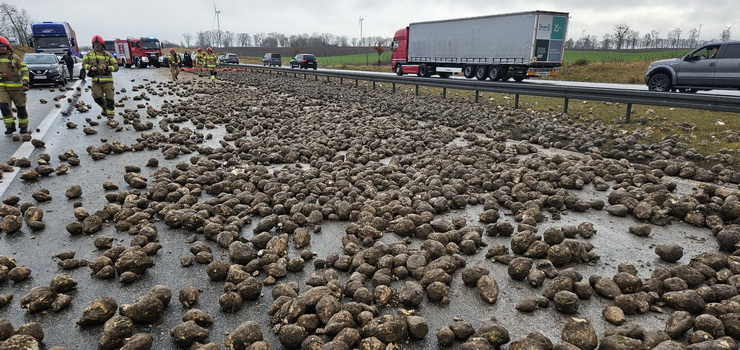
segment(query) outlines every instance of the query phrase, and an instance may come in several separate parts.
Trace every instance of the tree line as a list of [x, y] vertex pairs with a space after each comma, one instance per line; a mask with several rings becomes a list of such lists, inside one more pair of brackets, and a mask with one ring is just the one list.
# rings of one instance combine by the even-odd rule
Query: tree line
[[660, 31], [655, 29], [643, 35], [639, 32], [631, 29], [631, 26], [625, 23], [615, 25], [613, 33], [605, 33], [600, 41], [595, 35], [586, 35], [584, 31], [579, 39], [575, 40], [571, 39], [567, 40], [565, 44], [566, 48], [585, 49], [649, 49], [672, 48], [691, 48], [699, 46], [707, 42], [724, 41], [731, 40], [731, 26], [727, 27], [720, 32], [717, 39], [702, 41], [698, 40], [700, 33], [700, 27], [690, 29], [686, 34], [678, 27], [668, 32], [665, 37], [660, 37]]
[[211, 31], [201, 31], [193, 35], [189, 33], [183, 33], [180, 46], [189, 47], [261, 47], [269, 48], [286, 47], [326, 47], [331, 46], [335, 47], [360, 46], [388, 46], [393, 38], [385, 37], [376, 37], [372, 36], [360, 38], [350, 38], [345, 35], [339, 36], [328, 33], [320, 33], [292, 35], [288, 36], [280, 33], [258, 33], [254, 34], [242, 33], [236, 33], [228, 31], [209, 30]]

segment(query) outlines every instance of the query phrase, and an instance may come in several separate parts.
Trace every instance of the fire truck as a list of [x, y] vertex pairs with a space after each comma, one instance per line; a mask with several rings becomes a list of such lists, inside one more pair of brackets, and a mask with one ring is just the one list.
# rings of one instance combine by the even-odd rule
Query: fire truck
[[120, 65], [130, 69], [133, 66], [137, 68], [145, 68], [152, 65], [158, 68], [163, 65], [164, 57], [161, 48], [161, 42], [155, 37], [140, 37], [138, 38], [130, 37], [126, 39], [119, 39], [115, 40], [115, 48], [117, 59]]

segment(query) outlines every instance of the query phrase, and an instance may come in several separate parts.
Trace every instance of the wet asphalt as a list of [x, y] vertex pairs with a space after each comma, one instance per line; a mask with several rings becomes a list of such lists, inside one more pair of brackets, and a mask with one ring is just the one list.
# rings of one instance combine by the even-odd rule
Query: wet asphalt
[[[107, 204], [101, 182], [110, 181], [124, 189], [129, 188], [123, 180], [125, 164], [139, 166], [146, 177], [156, 169], [144, 167], [149, 158], [158, 158], [162, 167], [173, 167], [180, 162], [188, 162], [188, 155], [166, 161], [159, 150], [113, 155], [94, 162], [86, 152], [86, 146], [100, 144], [102, 139], [131, 143], [140, 134], [132, 130], [116, 132], [105, 126], [104, 120], [95, 118], [99, 112], [90, 95], [89, 83], [80, 85], [83, 90], [80, 99], [93, 106], [88, 113], [73, 112], [68, 116], [57, 115], [44, 137], [45, 147], [34, 150], [30, 158], [34, 163], [40, 153], [50, 154], [53, 168], [60, 163], [56, 156], [72, 149], [81, 157], [81, 163], [64, 175], [53, 175], [35, 182], [4, 178], [3, 182], [10, 181], [2, 197], [16, 196], [41, 208], [44, 212], [45, 231], [31, 232], [25, 224], [22, 231], [14, 234], [0, 233], [0, 254], [14, 258], [18, 264], [31, 268], [32, 274], [28, 280], [18, 283], [7, 281], [0, 284], [0, 293], [15, 294], [10, 304], [0, 309], [0, 317], [9, 319], [15, 327], [27, 322], [40, 322], [45, 334], [44, 347], [63, 346], [69, 349], [96, 349], [103, 326], [79, 327], [74, 322], [90, 302], [102, 296], [113, 297], [119, 305], [132, 302], [156, 285], [163, 285], [172, 290], [173, 298], [160, 321], [152, 326], [137, 326], [135, 331], [151, 333], [155, 338], [153, 349], [175, 349], [168, 331], [180, 322], [185, 310], [177, 300], [178, 290], [192, 285], [200, 290], [198, 307], [215, 318], [208, 340], [222, 346], [227, 334], [243, 321], [254, 320], [261, 324], [266, 340], [276, 348], [281, 348], [271, 329], [266, 311], [272, 301], [268, 285], [263, 290], [263, 295], [258, 301], [246, 302], [240, 312], [221, 313], [217, 299], [223, 292], [223, 283], [209, 281], [203, 264], [182, 268], [179, 258], [191, 255], [186, 240], [192, 234], [157, 223], [159, 242], [163, 247], [154, 258], [155, 264], [138, 281], [124, 286], [117, 281], [92, 278], [88, 266], [66, 271], [58, 267], [52, 255], [65, 251], [75, 251], [77, 259], [95, 260], [103, 252], [93, 247], [93, 240], [100, 235], [115, 237], [118, 244], [129, 246], [130, 236], [110, 226], [93, 235], [72, 236], [64, 229], [67, 224], [76, 220], [72, 214], [74, 201], [79, 201], [91, 213]], [[539, 331], [555, 342], [560, 341], [560, 332], [569, 316], [556, 312], [552, 307], [524, 315], [513, 308], [522, 298], [540, 295], [542, 288], [534, 289], [522, 281], [514, 281], [508, 277], [505, 265], [485, 259], [485, 247], [479, 254], [466, 258], [469, 265], [479, 265], [491, 270], [491, 275], [500, 285], [501, 293], [495, 306], [485, 303], [472, 288], [465, 287], [457, 273], [451, 285], [449, 305], [430, 304], [425, 301], [416, 311], [429, 322], [430, 332], [424, 340], [407, 344], [400, 344], [400, 348], [417, 349], [438, 348], [434, 331], [458, 318], [470, 322], [476, 329], [493, 317], [504, 325], [514, 339], [526, 336], [529, 332]], [[684, 256], [677, 264], [687, 263], [692, 255], [716, 249], [717, 244], [709, 231], [678, 222], [662, 227], [653, 226], [651, 237], [638, 237], [628, 233], [628, 227], [638, 223], [635, 219], [614, 217], [603, 211], [589, 211], [581, 213], [570, 212], [559, 220], [549, 220], [537, 226], [541, 233], [550, 226], [577, 225], [585, 221], [593, 223], [597, 234], [589, 241], [601, 259], [590, 264], [569, 265], [587, 277], [592, 274], [614, 276], [620, 263], [629, 262], [639, 268], [639, 277], [647, 279], [654, 268], [676, 266], [661, 261], [653, 251], [654, 245], [672, 242], [684, 247]], [[73, 299], [71, 306], [60, 312], [49, 311], [32, 314], [20, 307], [20, 298], [35, 286], [48, 285], [55, 274], [68, 273], [80, 284], [69, 294]], [[116, 90], [127, 89], [118, 96], [139, 94], [131, 88], [154, 81], [169, 80], [169, 70], [149, 68], [144, 70], [124, 69], [115, 74]], [[327, 222], [321, 232], [314, 235], [308, 248], [323, 257], [342, 250], [341, 239], [346, 223]], [[578, 317], [590, 319], [599, 335], [612, 326], [604, 322], [601, 311], [612, 303], [598, 296], [582, 302]], [[669, 314], [650, 313], [628, 316], [629, 322], [640, 324], [647, 330], [662, 329]], [[483, 225], [476, 220], [483, 207], [478, 206], [447, 214], [443, 217], [464, 216], [468, 225]], [[314, 267], [309, 263], [303, 272], [290, 274], [283, 282], [296, 281], [305, 290], [304, 278], [314, 272]], [[50, 203], [38, 203], [30, 195], [40, 188], [48, 189], [53, 199]], [[125, 101], [126, 108], [135, 108], [141, 102], [157, 107], [168, 97], [151, 96], [150, 101]], [[85, 135], [82, 131], [88, 117], [100, 122], [97, 135]], [[68, 200], [63, 194], [70, 185], [82, 185], [82, 198]], [[2, 139], [4, 162], [20, 144], [7, 138]], [[587, 187], [579, 194], [585, 198], [606, 200], [608, 192], [599, 192]], [[205, 241], [213, 248], [214, 260], [228, 260], [228, 252], [213, 242]], [[37, 103], [36, 98], [50, 98], [60, 93], [38, 90], [29, 101], [29, 106]], [[501, 244], [509, 247], [510, 239], [503, 237], [483, 237], [487, 245]], [[53, 106], [36, 104], [34, 111], [38, 114], [53, 112]], [[251, 238], [254, 225], [259, 221], [256, 217], [253, 223], [242, 230], [242, 237]], [[202, 132], [214, 134], [212, 142], [216, 145], [224, 130], [216, 129]], [[382, 240], [387, 243], [401, 242], [401, 238], [388, 233]], [[683, 181], [679, 190], [690, 192], [695, 184]], [[78, 129], [69, 129], [64, 125], [68, 120], [79, 124]], [[190, 73], [182, 73], [183, 83], [195, 78]], [[290, 257], [299, 254], [291, 246]], [[511, 217], [501, 219], [514, 222]]]

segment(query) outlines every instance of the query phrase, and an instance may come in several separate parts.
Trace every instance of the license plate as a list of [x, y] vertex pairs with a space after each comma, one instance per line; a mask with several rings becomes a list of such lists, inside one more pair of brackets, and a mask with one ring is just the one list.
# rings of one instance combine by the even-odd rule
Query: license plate
[[47, 79], [47, 76], [45, 75], [35, 75], [34, 78], [37, 79]]

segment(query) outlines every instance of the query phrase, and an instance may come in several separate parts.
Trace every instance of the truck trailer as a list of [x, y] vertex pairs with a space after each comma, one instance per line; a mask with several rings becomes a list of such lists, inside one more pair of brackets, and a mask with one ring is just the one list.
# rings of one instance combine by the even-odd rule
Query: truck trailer
[[75, 32], [67, 22], [53, 22], [48, 21], [44, 22], [31, 23], [32, 36], [29, 40], [29, 45], [35, 48], [35, 52], [47, 52], [59, 55], [64, 55], [68, 51], [72, 51], [73, 55], [80, 55]]
[[423, 77], [437, 75], [443, 78], [448, 78], [454, 73], [461, 73], [467, 78], [476, 78], [480, 80], [507, 80], [511, 78], [518, 81], [534, 76], [552, 76], [557, 74], [557, 69], [562, 63], [564, 45], [569, 14], [565, 12], [533, 11], [525, 12], [446, 20], [413, 23], [395, 33], [392, 45], [392, 69], [397, 75], [414, 74]]

